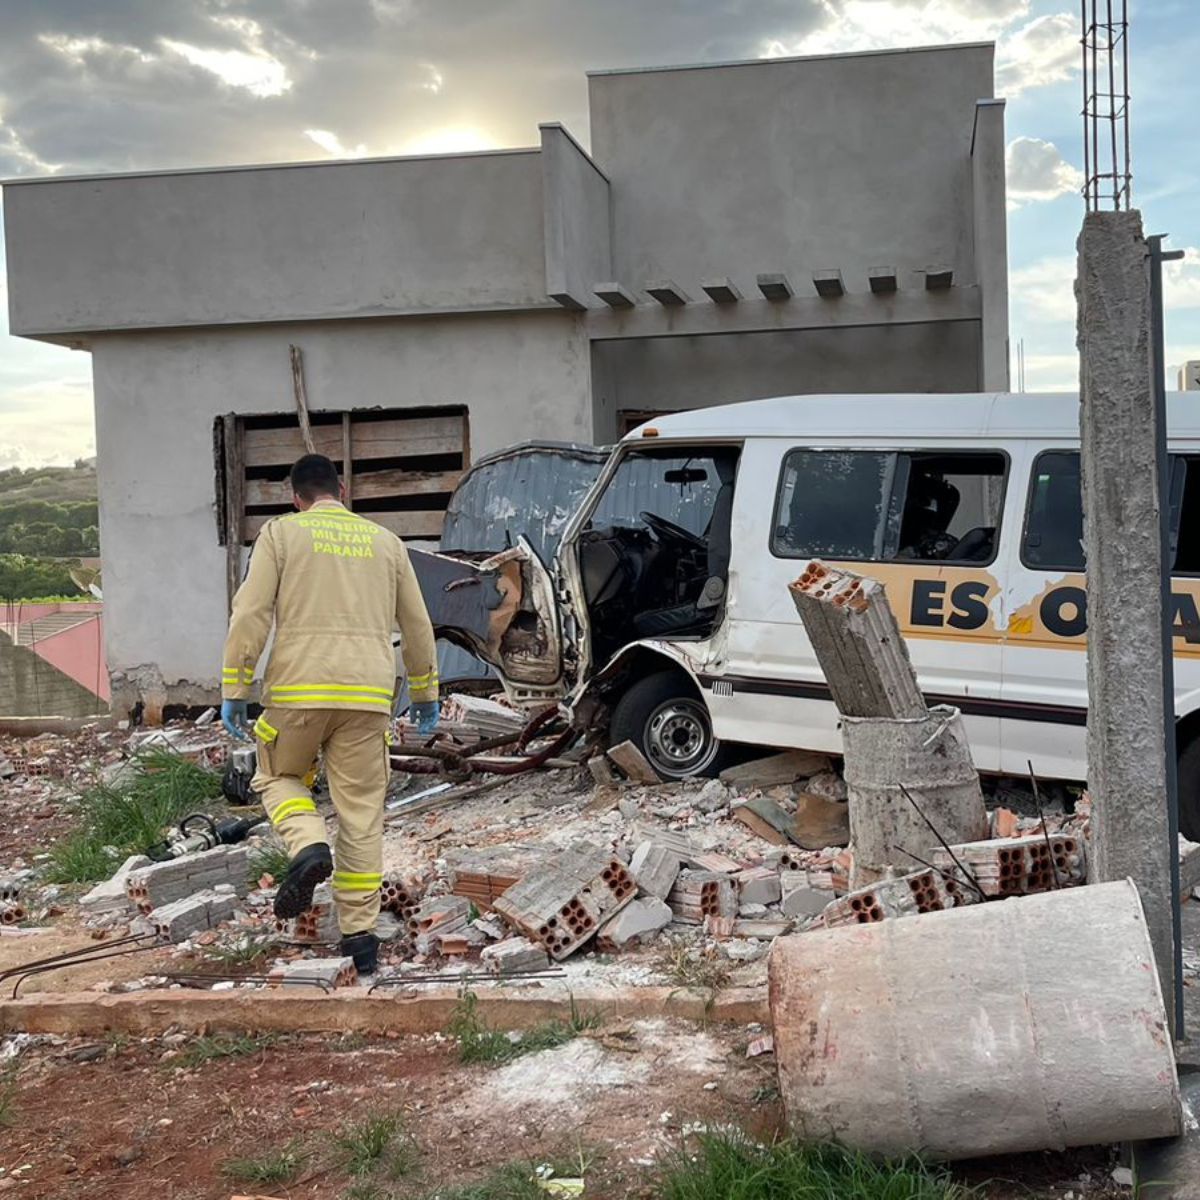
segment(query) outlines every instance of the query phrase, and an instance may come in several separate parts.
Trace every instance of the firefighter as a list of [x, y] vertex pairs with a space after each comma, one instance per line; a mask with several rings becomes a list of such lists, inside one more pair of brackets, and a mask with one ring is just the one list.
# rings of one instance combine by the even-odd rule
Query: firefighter
[[[412, 704], [411, 715], [422, 733], [432, 733], [440, 714], [433, 628], [405, 548], [397, 535], [346, 509], [336, 469], [327, 457], [310, 453], [293, 464], [290, 479], [296, 512], [267, 521], [256, 540], [245, 579], [236, 595], [224, 648], [222, 722], [234, 736], [247, 740], [248, 704], [255, 668], [274, 620], [275, 632], [260, 695], [264, 711], [254, 724], [258, 768], [252, 783], [291, 860], [273, 905], [277, 918], [292, 919], [310, 907], [315, 887], [330, 877], [341, 934], [341, 953], [352, 956], [360, 973], [375, 971], [379, 944], [374, 929], [381, 904], [383, 803], [389, 768], [387, 747], [395, 681], [393, 630], [398, 623]], [[304, 781], [316, 760], [321, 750], [339, 825], [332, 854], [324, 822]]]

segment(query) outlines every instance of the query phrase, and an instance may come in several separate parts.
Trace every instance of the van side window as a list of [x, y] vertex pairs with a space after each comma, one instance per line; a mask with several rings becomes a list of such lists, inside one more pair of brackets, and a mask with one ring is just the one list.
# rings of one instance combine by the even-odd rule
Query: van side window
[[[1178, 506], [1173, 502], [1177, 533], [1175, 539], [1176, 552], [1173, 573], [1184, 575], [1200, 576], [1200, 455], [1188, 455], [1177, 459], [1176, 471], [1173, 477], [1173, 493], [1180, 496]], [[1187, 469], [1181, 486], [1179, 481], [1179, 463]]]
[[795, 450], [786, 456], [776, 509], [772, 550], [779, 557], [815, 557], [885, 561], [989, 563], [994, 560], [1007, 471], [1007, 457], [997, 452], [900, 452]]
[[1083, 543], [1083, 523], [1080, 472], [1080, 455], [1076, 452], [1050, 451], [1039, 454], [1034, 463], [1021, 557], [1023, 564], [1033, 569], [1078, 572], [1085, 570]]

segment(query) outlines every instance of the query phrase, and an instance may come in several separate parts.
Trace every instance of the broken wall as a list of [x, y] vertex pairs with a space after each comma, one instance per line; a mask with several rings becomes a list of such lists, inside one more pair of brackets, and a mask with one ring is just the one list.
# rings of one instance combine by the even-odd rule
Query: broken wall
[[15, 645], [6, 634], [0, 632], [0, 715], [84, 717], [105, 713], [108, 707], [104, 700], [29, 648]]

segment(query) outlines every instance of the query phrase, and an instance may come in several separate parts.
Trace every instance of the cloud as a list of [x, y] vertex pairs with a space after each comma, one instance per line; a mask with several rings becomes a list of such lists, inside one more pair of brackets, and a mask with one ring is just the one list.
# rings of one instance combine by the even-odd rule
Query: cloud
[[1083, 183], [1083, 172], [1067, 162], [1054, 144], [1037, 138], [1017, 137], [1006, 148], [1007, 194], [1011, 206], [1018, 206], [1023, 203], [1052, 200], [1062, 195], [1079, 193]]
[[230, 87], [241, 88], [258, 97], [272, 97], [281, 95], [292, 87], [292, 83], [283, 64], [270, 55], [239, 50], [219, 50], [195, 46], [162, 38], [161, 43], [167, 50], [180, 56], [190, 63], [212, 74]]
[[1074, 295], [1074, 283], [1076, 272], [1075, 256], [1045, 256], [1010, 272], [1010, 293], [1014, 314], [1034, 323], [1067, 323], [1073, 325], [1076, 318], [1076, 303]]
[[1079, 19], [1076, 14], [1063, 12], [1039, 17], [1004, 38], [999, 47], [997, 70], [997, 93], [1002, 96], [1015, 97], [1028, 90], [1071, 80], [1080, 72]]
[[304, 134], [308, 139], [332, 156], [339, 158], [355, 158], [364, 157], [367, 153], [366, 145], [361, 143], [352, 148], [344, 146], [337, 134], [329, 130], [319, 129], [305, 129]]

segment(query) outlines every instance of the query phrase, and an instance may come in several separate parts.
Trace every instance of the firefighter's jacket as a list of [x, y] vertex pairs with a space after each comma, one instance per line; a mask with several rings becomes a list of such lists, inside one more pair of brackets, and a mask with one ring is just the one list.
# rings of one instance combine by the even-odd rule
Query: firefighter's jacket
[[292, 709], [351, 709], [390, 713], [395, 681], [393, 630], [398, 623], [410, 693], [414, 702], [438, 699], [435, 635], [405, 547], [396, 535], [332, 500], [322, 500], [308, 510], [273, 519], [264, 525], [254, 545], [246, 578], [236, 594], [222, 662], [223, 699], [249, 699], [256, 666], [274, 619], [275, 635], [263, 682], [261, 704]]

